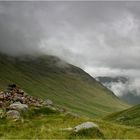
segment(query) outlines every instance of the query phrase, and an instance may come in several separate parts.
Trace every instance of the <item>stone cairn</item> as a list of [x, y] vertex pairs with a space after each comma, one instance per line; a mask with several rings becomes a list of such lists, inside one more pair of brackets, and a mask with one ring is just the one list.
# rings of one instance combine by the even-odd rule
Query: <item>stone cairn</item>
[[25, 112], [31, 107], [39, 107], [46, 106], [52, 108], [53, 108], [53, 103], [52, 101], [48, 99], [45, 101], [39, 98], [31, 96], [24, 92], [20, 87], [15, 84], [9, 84], [7, 90], [5, 91], [0, 92], [0, 116], [1, 118], [5, 117], [9, 119], [15, 120], [15, 121], [20, 119], [21, 117], [21, 112]]
[[41, 99], [31, 96], [30, 96], [26, 93], [18, 86], [15, 84], [10, 84], [12, 85], [8, 85], [7, 91], [4, 91], [0, 92], [0, 108], [7, 108], [12, 104], [16, 102], [18, 102], [22, 104], [25, 104], [29, 106], [40, 106], [42, 105], [44, 101]]
[[34, 97], [29, 95], [25, 92], [18, 86], [15, 84], [9, 84], [8, 87], [6, 91], [1, 91], [0, 94], [0, 117], [2, 118], [3, 116], [12, 119], [17, 120], [21, 118], [21, 112], [25, 112], [26, 111], [31, 107], [38, 108], [43, 107], [47, 107], [54, 111], [61, 112], [66, 112], [66, 109], [60, 107], [56, 105], [54, 105], [52, 101], [48, 99], [44, 100], [40, 99], [41, 98]]

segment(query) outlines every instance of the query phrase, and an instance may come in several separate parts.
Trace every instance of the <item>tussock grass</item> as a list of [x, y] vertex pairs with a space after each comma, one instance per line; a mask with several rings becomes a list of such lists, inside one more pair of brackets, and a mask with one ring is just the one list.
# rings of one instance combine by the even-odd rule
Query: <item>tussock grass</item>
[[113, 113], [105, 117], [104, 120], [106, 120], [121, 124], [132, 126], [139, 127], [140, 129], [140, 105], [136, 105], [136, 106], [130, 108], [119, 112]]
[[[15, 122], [4, 119], [0, 119], [0, 138], [3, 139], [98, 139], [96, 138], [105, 139], [136, 139], [140, 138], [140, 129], [134, 127], [130, 127], [122, 125], [118, 125], [114, 123], [108, 122], [101, 120], [97, 119], [81, 118], [75, 117], [69, 114], [64, 114], [56, 112], [52, 112], [46, 108], [42, 108], [39, 112], [35, 110], [36, 114], [31, 112], [35, 112], [34, 111], [33, 109], [28, 112], [30, 115], [23, 118], [22, 120]], [[65, 128], [72, 128], [81, 123], [85, 122], [88, 121], [92, 121], [99, 125], [99, 130], [91, 129], [88, 131], [82, 131], [77, 134], [75, 134], [71, 131], [66, 131]]]
[[98, 139], [103, 138], [104, 138], [104, 134], [97, 128], [92, 128], [88, 129], [84, 129], [77, 132], [73, 132], [71, 133], [69, 138], [75, 139], [73, 138], [77, 139], [78, 137], [79, 139], [84, 138], [92, 139], [93, 138], [100, 138]]

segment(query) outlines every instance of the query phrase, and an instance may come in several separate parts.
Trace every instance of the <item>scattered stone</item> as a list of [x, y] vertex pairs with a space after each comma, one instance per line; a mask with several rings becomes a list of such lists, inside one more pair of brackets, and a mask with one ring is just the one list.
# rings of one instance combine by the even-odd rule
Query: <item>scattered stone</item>
[[126, 120], [126, 117], [122, 116], [118, 118], [117, 117], [116, 121], [122, 121]]
[[2, 91], [0, 94], [0, 100], [3, 100], [4, 98]]
[[77, 132], [84, 129], [95, 128], [99, 128], [98, 125], [92, 122], [85, 122], [81, 124], [76, 126], [75, 128], [74, 126], [74, 132]]
[[4, 116], [4, 110], [0, 109], [0, 118], [3, 118]]
[[54, 111], [58, 111], [55, 107], [49, 106], [46, 107]]
[[0, 109], [3, 105], [3, 102], [1, 100], [0, 103]]
[[68, 111], [64, 108], [58, 108], [58, 111], [62, 113], [66, 113], [64, 112]]
[[[5, 111], [4, 117], [6, 117], [6, 116], [11, 118], [18, 119], [19, 115], [21, 115], [17, 113], [19, 113], [23, 114], [20, 112], [26, 111], [30, 108], [39, 108], [39, 109], [44, 106], [45, 107], [47, 107], [54, 111], [61, 112], [66, 112], [66, 109], [59, 107], [55, 106], [52, 101], [48, 99], [46, 100], [45, 101], [39, 98], [31, 96], [24, 92], [20, 87], [15, 84], [9, 84], [7, 90], [5, 91], [0, 92], [0, 108]], [[16, 117], [11, 117], [11, 116], [15, 116]], [[0, 115], [1, 117], [1, 112]]]
[[19, 120], [20, 118], [20, 113], [18, 111], [14, 110], [9, 110], [6, 114], [7, 118], [10, 119]]
[[66, 112], [66, 115], [75, 119], [79, 119], [81, 117], [79, 115], [71, 112]]
[[43, 105], [37, 102], [33, 102], [35, 103], [31, 103], [30, 106], [38, 107], [42, 107]]
[[53, 105], [53, 102], [50, 100], [48, 99], [44, 101], [43, 104], [44, 105], [49, 105], [47, 106], [52, 105]]
[[74, 129], [70, 127], [69, 128], [65, 128], [59, 129], [62, 131], [72, 131]]

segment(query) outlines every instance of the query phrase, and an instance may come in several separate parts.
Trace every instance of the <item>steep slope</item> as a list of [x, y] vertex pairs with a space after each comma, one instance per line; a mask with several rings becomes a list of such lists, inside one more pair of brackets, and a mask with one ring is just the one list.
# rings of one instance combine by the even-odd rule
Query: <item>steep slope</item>
[[22, 86], [25, 91], [34, 96], [42, 97], [43, 99], [48, 98], [52, 100], [56, 103], [65, 107], [75, 112], [83, 115], [92, 116], [102, 116], [112, 112], [121, 110], [126, 109], [128, 105], [119, 100], [113, 93], [106, 88], [100, 84], [93, 78], [81, 69], [65, 62], [53, 56], [49, 56], [29, 57], [31, 56], [18, 57], [16, 58], [4, 55], [0, 55], [0, 88], [3, 89], [10, 83], [15, 83]]
[[115, 113], [112, 114], [107, 116], [106, 118], [105, 116], [105, 120], [107, 120], [122, 124], [133, 126], [140, 127], [140, 105], [136, 105], [136, 106], [130, 108], [123, 111], [122, 111]]

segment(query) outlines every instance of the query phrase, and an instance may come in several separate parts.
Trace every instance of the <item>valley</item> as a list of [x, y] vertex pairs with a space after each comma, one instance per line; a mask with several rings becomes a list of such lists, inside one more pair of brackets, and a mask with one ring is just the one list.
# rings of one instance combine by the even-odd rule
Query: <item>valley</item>
[[[0, 69], [0, 89], [5, 91], [6, 86], [10, 83], [15, 83], [21, 86], [22, 85], [24, 91], [30, 95], [29, 97], [26, 95], [25, 101], [20, 101], [24, 96], [20, 98], [19, 102], [23, 103], [24, 102], [30, 106], [34, 105], [40, 108], [33, 107], [29, 108], [27, 112], [21, 113], [21, 118], [16, 121], [8, 120], [3, 114], [0, 119], [1, 124], [0, 127], [0, 137], [5, 139], [10, 138], [16, 139], [27, 138], [41, 139], [43, 138], [52, 139], [56, 138], [63, 139], [92, 138], [113, 139], [118, 138], [122, 139], [127, 137], [131, 139], [140, 137], [140, 129], [138, 128], [139, 122], [138, 117], [139, 119], [139, 106], [134, 107], [130, 108], [131, 106], [121, 100], [112, 92], [98, 82], [88, 74], [81, 69], [65, 62], [58, 58], [53, 56], [44, 56], [34, 57], [30, 56], [18, 57], [19, 58], [4, 55], [0, 54], [0, 67], [4, 69]], [[88, 131], [88, 129], [84, 132], [76, 134], [73, 130], [75, 126], [85, 122], [91, 121], [98, 125], [99, 131], [92, 130]], [[43, 100], [50, 99], [57, 105], [53, 107], [47, 106], [41, 105]], [[4, 103], [13, 101], [15, 95], [22, 94], [15, 90], [14, 91], [15, 93], [13, 97], [9, 93], [9, 99]], [[18, 97], [14, 105], [20, 105], [19, 103], [17, 104]], [[123, 121], [118, 119], [119, 118], [123, 118]], [[28, 99], [32, 99], [29, 103]], [[117, 111], [121, 111], [117, 113], [113, 113]], [[130, 116], [130, 112], [132, 112], [132, 116]], [[39, 103], [34, 102], [35, 100]], [[4, 112], [3, 108], [1, 111]], [[130, 119], [128, 122], [128, 117]], [[61, 110], [65, 110], [64, 112]], [[134, 120], [134, 116], [136, 117]]]

